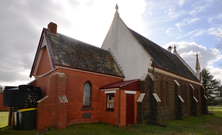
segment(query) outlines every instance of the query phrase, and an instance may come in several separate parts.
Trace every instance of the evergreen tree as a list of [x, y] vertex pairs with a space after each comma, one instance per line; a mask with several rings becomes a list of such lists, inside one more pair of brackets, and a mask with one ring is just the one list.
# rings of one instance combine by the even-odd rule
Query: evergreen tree
[[1, 85], [0, 87], [0, 93], [4, 92], [3, 91], [3, 87]]
[[206, 69], [205, 68], [201, 71], [202, 77], [202, 85], [205, 89], [205, 95], [206, 95], [208, 99], [208, 103], [213, 104], [217, 104], [217, 103], [221, 97], [220, 94], [220, 89], [221, 91], [220, 86], [221, 88], [220, 84], [220, 80], [216, 79], [212, 79], [214, 78], [214, 76], [210, 74], [210, 72]]

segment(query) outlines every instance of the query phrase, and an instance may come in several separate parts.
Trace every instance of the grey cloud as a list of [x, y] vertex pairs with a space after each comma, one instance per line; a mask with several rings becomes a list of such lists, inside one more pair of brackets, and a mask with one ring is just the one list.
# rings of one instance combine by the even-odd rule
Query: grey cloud
[[26, 80], [27, 78], [27, 77], [21, 74], [20, 74], [15, 70], [6, 71], [4, 70], [0, 70], [0, 81], [7, 81], [5, 82], [11, 81], [22, 80]]
[[[50, 22], [52, 21], [65, 26], [68, 27], [73, 23], [66, 19], [65, 20], [63, 7], [60, 3], [66, 1], [36, 0], [6, 0], [4, 1], [0, 1], [0, 27], [1, 31], [0, 42], [0, 64], [1, 62], [0, 71], [0, 82], [12, 82], [26, 80], [31, 80], [28, 75], [19, 74], [25, 70], [27, 71], [31, 69], [32, 64], [39, 40], [41, 33], [42, 27], [46, 26]], [[76, 9], [80, 4], [76, 1], [72, 1], [70, 7]], [[1, 85], [5, 84], [0, 84]]]
[[[163, 47], [166, 48], [169, 46], [176, 46], [178, 54], [189, 64], [191, 68], [195, 71], [196, 58], [196, 54], [200, 55], [199, 56], [199, 60], [201, 68], [201, 69], [206, 68], [210, 70], [213, 74], [215, 76], [222, 76], [222, 69], [220, 68], [214, 68], [212, 65], [216, 62], [220, 60], [222, 60], [222, 56], [219, 50], [217, 49], [211, 49], [213, 48], [208, 49], [205, 47], [201, 45], [199, 45], [194, 42], [170, 42]], [[215, 72], [216, 71], [218, 72]]]

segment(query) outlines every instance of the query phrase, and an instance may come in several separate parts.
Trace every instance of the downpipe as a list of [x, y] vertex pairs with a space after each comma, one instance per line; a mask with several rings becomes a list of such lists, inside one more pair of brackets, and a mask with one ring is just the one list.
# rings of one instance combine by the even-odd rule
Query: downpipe
[[120, 92], [121, 89], [119, 87], [119, 109], [118, 122], [117, 127], [120, 127], [120, 117], [121, 107], [120, 103], [121, 105], [121, 90]]

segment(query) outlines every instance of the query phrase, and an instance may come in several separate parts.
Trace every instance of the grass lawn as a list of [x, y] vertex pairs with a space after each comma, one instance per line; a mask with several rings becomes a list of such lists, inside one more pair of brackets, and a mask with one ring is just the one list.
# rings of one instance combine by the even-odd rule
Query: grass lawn
[[8, 111], [4, 112], [0, 112], [0, 128], [7, 126], [8, 122], [7, 124], [8, 120]]
[[[8, 134], [27, 135], [35, 135], [36, 133], [40, 134], [49, 135], [57, 135], [64, 134], [62, 135], [71, 134], [96, 135], [100, 134], [113, 135], [117, 134], [126, 135], [130, 134], [131, 135], [141, 135], [148, 134], [153, 135], [157, 134], [176, 135], [211, 135], [222, 134], [222, 107], [220, 108], [210, 108], [209, 106], [209, 111], [213, 111], [215, 115], [204, 115], [197, 117], [190, 117], [183, 120], [177, 120], [167, 121], [165, 122], [167, 126], [166, 128], [164, 127], [152, 125], [143, 125], [137, 124], [118, 128], [112, 125], [100, 122], [91, 124], [78, 124], [69, 126], [65, 129], [58, 130], [52, 127], [47, 130], [43, 130], [39, 131], [35, 130], [25, 131], [16, 130], [12, 130], [12, 128], [7, 126], [2, 128], [0, 128], [0, 135]], [[0, 111], [0, 120], [2, 120], [1, 116], [3, 116]]]

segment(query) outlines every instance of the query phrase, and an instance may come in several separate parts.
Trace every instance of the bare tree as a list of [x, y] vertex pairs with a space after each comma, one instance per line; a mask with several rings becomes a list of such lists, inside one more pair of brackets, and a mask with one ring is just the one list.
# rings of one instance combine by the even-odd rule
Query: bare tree
[[0, 87], [0, 93], [4, 92], [3, 91], [3, 87], [1, 85]]
[[216, 37], [219, 41], [219, 43], [215, 46], [220, 50], [222, 50], [222, 34], [216, 27], [215, 29], [217, 33], [215, 36], [216, 36]]

